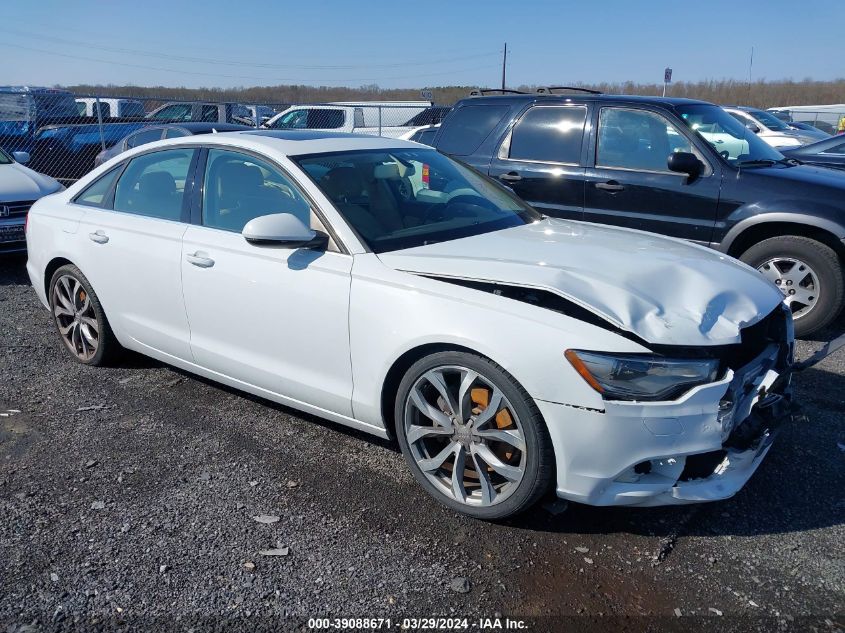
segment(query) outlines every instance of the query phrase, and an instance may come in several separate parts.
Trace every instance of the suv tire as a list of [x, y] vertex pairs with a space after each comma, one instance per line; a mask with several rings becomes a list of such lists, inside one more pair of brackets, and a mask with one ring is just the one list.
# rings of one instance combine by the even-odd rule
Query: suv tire
[[[845, 296], [845, 280], [840, 259], [832, 248], [816, 240], [800, 236], [780, 236], [764, 240], [748, 249], [740, 256], [740, 260], [757, 269], [768, 278], [776, 283], [787, 298], [794, 292], [803, 293], [812, 303], [809, 309], [801, 308], [802, 303], [792, 307], [795, 317], [794, 324], [796, 336], [807, 336], [830, 324], [840, 314]], [[803, 283], [817, 292], [811, 294], [795, 285], [797, 277], [806, 272]], [[817, 288], [810, 282], [814, 274], [818, 282]], [[792, 272], [795, 267], [801, 268], [799, 273]]]

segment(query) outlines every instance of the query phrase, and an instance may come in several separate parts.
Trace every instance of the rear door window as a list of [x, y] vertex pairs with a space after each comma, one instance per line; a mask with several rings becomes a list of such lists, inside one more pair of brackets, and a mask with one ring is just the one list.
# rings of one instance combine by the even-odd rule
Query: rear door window
[[167, 128], [165, 131], [165, 138], [174, 138], [188, 136], [191, 134], [188, 131], [182, 128]]
[[194, 150], [175, 149], [149, 153], [135, 158], [130, 161], [117, 183], [114, 200], [114, 210], [144, 216], [175, 221], [182, 220], [186, 185]]
[[132, 148], [152, 142], [161, 139], [163, 129], [157, 127], [153, 129], [142, 130], [131, 135], [127, 139], [126, 144], [127, 148]]
[[122, 170], [122, 165], [114, 168], [96, 180], [74, 199], [74, 203], [89, 206], [102, 207], [110, 191], [115, 180]]
[[448, 154], [461, 155], [469, 155], [475, 152], [511, 109], [509, 105], [468, 105], [452, 111], [444, 121], [436, 148]]
[[522, 116], [513, 129], [510, 146], [509, 158], [517, 160], [579, 164], [583, 138], [587, 107], [534, 106]]

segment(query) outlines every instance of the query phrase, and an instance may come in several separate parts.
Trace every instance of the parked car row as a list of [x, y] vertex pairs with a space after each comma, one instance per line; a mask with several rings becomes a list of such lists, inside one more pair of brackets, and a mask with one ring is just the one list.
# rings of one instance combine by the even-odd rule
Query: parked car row
[[130, 134], [107, 150], [103, 150], [95, 157], [94, 165], [98, 166], [115, 156], [129, 149], [159, 140], [201, 134], [237, 131], [250, 130], [250, 126], [221, 123], [185, 122], [180, 124], [169, 124], [145, 126]]
[[759, 109], [747, 107], [725, 106], [725, 110], [768, 144], [776, 148], [793, 148], [826, 138], [830, 135], [809, 126], [810, 130], [793, 127], [776, 117], [772, 113]]
[[449, 111], [449, 107], [433, 106], [429, 101], [407, 102], [396, 101], [380, 102], [341, 102], [329, 104], [293, 106], [265, 122], [264, 128], [282, 130], [291, 129], [328, 130], [342, 132], [374, 135], [398, 138], [420, 127], [438, 124]]
[[[842, 149], [837, 141], [798, 147], [810, 138], [806, 131], [794, 130], [769, 112], [745, 107], [720, 107], [702, 102], [653, 98], [600, 95], [591, 91], [562, 95], [548, 89], [542, 93], [472, 97], [458, 103], [453, 110], [424, 102], [339, 103], [326, 106], [294, 106], [266, 120], [268, 128], [380, 133], [427, 144], [463, 160], [502, 182], [546, 215], [638, 228], [694, 241], [742, 259], [772, 279], [783, 292], [800, 335], [812, 333], [835, 319], [845, 299], [841, 261], [845, 229], [838, 203], [842, 189], [841, 176], [807, 166], [842, 167]], [[249, 129], [223, 121], [241, 112], [235, 104], [172, 103], [161, 106], [141, 122], [41, 126], [32, 143], [31, 167], [69, 179], [77, 179], [92, 168], [131, 148], [165, 138]], [[388, 118], [385, 113], [398, 109], [407, 116], [402, 125], [371, 127]], [[53, 96], [67, 109], [66, 96], [61, 91], [42, 94], [30, 91], [32, 99]], [[132, 105], [101, 100], [101, 107], [127, 112]], [[149, 120], [169, 121], [181, 117], [185, 122], [150, 125]], [[78, 168], [57, 174], [56, 164]], [[766, 144], [783, 148], [790, 160]], [[268, 114], [258, 109], [249, 112], [253, 117]], [[196, 117], [212, 119], [206, 122], [189, 121]], [[409, 125], [434, 120], [428, 125]]]

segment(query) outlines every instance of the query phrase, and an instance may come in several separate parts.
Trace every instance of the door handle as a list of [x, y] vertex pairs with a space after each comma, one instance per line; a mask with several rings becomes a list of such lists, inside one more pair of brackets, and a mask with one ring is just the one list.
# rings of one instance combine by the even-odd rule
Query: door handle
[[96, 232], [89, 233], [89, 238], [93, 241], [100, 244], [104, 244], [109, 241], [109, 237], [101, 230], [94, 231]]
[[515, 172], [510, 172], [499, 175], [499, 179], [508, 182], [516, 182], [521, 180], [522, 176]]
[[204, 268], [208, 268], [212, 267], [215, 263], [213, 259], [209, 258], [205, 252], [201, 251], [194, 252], [196, 253], [185, 255], [188, 262], [198, 267]]
[[624, 190], [625, 187], [621, 184], [613, 180], [606, 182], [600, 182], [595, 184], [595, 187], [598, 189], [610, 192], [618, 192]]

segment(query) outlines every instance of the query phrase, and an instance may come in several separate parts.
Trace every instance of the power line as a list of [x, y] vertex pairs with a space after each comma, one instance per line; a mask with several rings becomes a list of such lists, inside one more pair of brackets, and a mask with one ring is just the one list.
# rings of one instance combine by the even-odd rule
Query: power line
[[[241, 75], [229, 75], [218, 73], [200, 72], [128, 63], [57, 52], [23, 45], [15, 44], [13, 48], [32, 51], [55, 56], [112, 65], [182, 74], [220, 78], [241, 79], [249, 79], [257, 81], [299, 82], [308, 81], [340, 82], [357, 81], [376, 81], [400, 79], [407, 79], [409, 75], [385, 77], [347, 78], [322, 78], [316, 79], [310, 78], [306, 79], [300, 78], [272, 78]], [[444, 75], [491, 69], [491, 64], [464, 69], [443, 71], [435, 73], [423, 74], [414, 73], [412, 77], [435, 77]]]
[[242, 67], [275, 69], [320, 70], [388, 69], [399, 68], [409, 66], [428, 66], [436, 64], [450, 64], [455, 62], [494, 56], [498, 56], [499, 51], [439, 59], [431, 59], [424, 61], [394, 62], [387, 64], [347, 65], [323, 65], [279, 64], [263, 62], [253, 62], [178, 55], [151, 51], [101, 45], [58, 37], [22, 31], [0, 26], [1, 30], [18, 37], [31, 38], [90, 49], [151, 57], [163, 60]]

